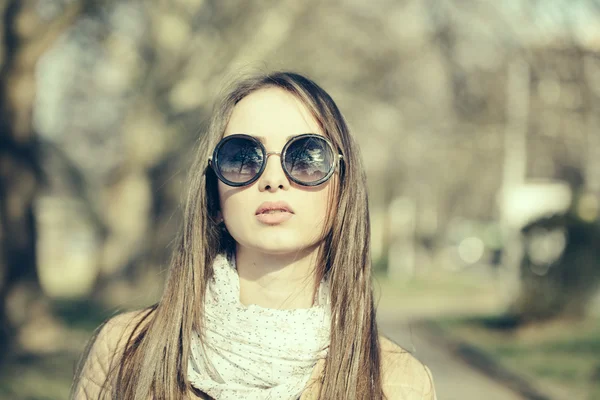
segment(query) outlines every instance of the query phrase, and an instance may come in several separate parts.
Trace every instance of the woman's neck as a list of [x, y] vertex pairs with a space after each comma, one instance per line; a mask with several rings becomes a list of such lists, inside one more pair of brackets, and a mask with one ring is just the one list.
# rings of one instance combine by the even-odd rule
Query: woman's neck
[[252, 249], [237, 246], [236, 253], [236, 267], [238, 272], [240, 284], [240, 302], [247, 306], [252, 304], [267, 308], [280, 309], [288, 309], [309, 308], [313, 306], [315, 295], [315, 282], [314, 273], [316, 260], [319, 246], [289, 254], [268, 254]]

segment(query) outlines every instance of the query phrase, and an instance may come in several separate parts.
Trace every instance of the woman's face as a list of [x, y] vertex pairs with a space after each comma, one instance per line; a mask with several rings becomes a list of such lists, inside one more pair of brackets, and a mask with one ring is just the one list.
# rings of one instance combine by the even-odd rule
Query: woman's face
[[[245, 187], [231, 187], [218, 180], [218, 190], [222, 215], [227, 229], [239, 246], [267, 253], [278, 254], [292, 252], [313, 247], [321, 242], [330, 193], [337, 184], [337, 172], [325, 183], [315, 187], [308, 187], [297, 185], [289, 180], [282, 169], [279, 155], [270, 155], [265, 170], [257, 181]], [[250, 135], [260, 139], [267, 152], [280, 152], [290, 137], [305, 133], [324, 135], [318, 124], [303, 104], [292, 95], [279, 88], [267, 88], [256, 91], [244, 98], [235, 106], [223, 136], [241, 133]], [[260, 212], [270, 206], [277, 208], [285, 205], [292, 212], [274, 211]]]

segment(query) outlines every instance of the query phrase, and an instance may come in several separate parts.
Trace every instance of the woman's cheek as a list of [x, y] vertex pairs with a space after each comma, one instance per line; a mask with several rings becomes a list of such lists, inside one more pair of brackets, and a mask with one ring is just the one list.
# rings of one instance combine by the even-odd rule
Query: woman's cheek
[[322, 236], [323, 231], [328, 210], [327, 203], [328, 198], [325, 193], [319, 192], [317, 196], [314, 197], [312, 202], [306, 202], [306, 204], [310, 204], [310, 216], [309, 220], [310, 228], [313, 234], [318, 236]]
[[243, 229], [253, 221], [248, 220], [253, 216], [247, 203], [248, 202], [241, 201], [242, 199], [231, 197], [224, 204], [223, 210], [224, 218], [230, 226], [233, 225], [232, 228], [237, 231]]

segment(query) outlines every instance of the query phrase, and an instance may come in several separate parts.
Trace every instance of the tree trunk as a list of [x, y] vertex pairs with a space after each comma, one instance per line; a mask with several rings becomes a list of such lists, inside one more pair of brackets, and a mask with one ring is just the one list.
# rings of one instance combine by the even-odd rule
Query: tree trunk
[[32, 116], [35, 97], [35, 66], [40, 57], [81, 11], [80, 3], [73, 2], [56, 18], [50, 21], [41, 20], [32, 2], [14, 0], [7, 3], [2, 12], [2, 64], [0, 70], [0, 327], [0, 357], [6, 357], [8, 350], [14, 350], [15, 336], [20, 327], [47, 308], [39, 282], [36, 266], [36, 244], [35, 220], [33, 206], [37, 188], [41, 176], [38, 163], [38, 145], [32, 125]]

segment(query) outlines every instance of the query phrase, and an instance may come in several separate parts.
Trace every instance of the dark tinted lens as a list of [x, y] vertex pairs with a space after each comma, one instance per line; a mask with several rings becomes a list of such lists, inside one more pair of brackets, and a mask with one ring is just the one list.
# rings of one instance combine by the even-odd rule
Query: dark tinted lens
[[231, 182], [238, 183], [248, 182], [256, 176], [260, 170], [263, 163], [263, 154], [260, 147], [256, 143], [249, 139], [243, 138], [232, 138], [225, 142], [220, 148], [217, 155], [219, 171], [223, 177]]
[[306, 137], [295, 140], [288, 148], [284, 160], [285, 166], [291, 176], [301, 182], [310, 183], [318, 181], [324, 178], [331, 170], [334, 164], [333, 162], [334, 156], [330, 147], [326, 141], [317, 137]]

